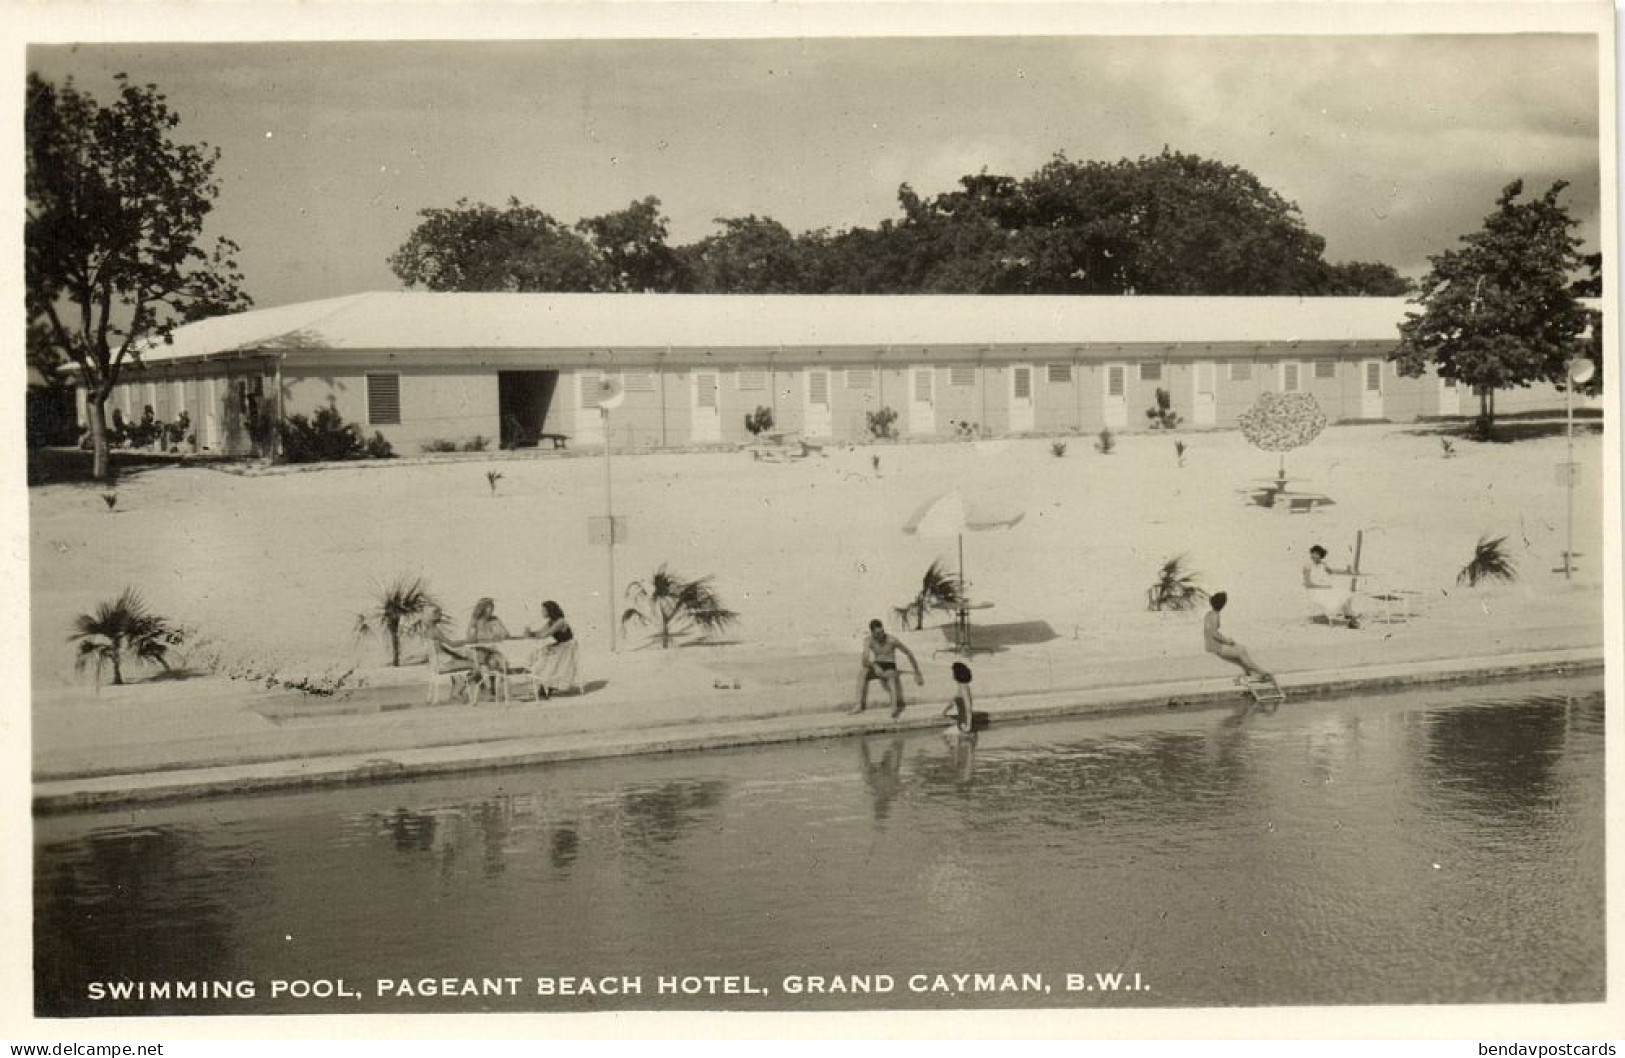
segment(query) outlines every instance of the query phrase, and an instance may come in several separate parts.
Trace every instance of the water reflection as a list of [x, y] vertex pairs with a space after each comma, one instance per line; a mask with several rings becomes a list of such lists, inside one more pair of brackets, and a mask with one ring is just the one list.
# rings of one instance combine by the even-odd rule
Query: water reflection
[[[42, 819], [37, 840], [35, 945], [41, 1012], [82, 1014], [85, 976], [175, 977], [442, 974], [933, 972], [967, 968], [1144, 972], [1153, 994], [1065, 998], [1066, 1005], [1592, 1000], [1602, 989], [1602, 696], [1479, 705], [1470, 699], [1328, 702], [994, 728], [972, 738], [897, 732], [816, 744], [615, 762], [142, 811], [142, 828], [110, 815]], [[1059, 1005], [1060, 996], [931, 997], [933, 1005]], [[748, 1004], [696, 999], [697, 1008]], [[759, 1002], [783, 1010], [783, 994]]]
[[[40, 849], [37, 863], [34, 938], [36, 958], [36, 1010], [42, 1014], [115, 1014], [132, 1010], [154, 1014], [185, 1009], [184, 1003], [90, 1002], [85, 984], [87, 969], [99, 980], [229, 979], [235, 975], [234, 924], [245, 907], [253, 904], [261, 866], [257, 856], [175, 826], [97, 831], [78, 841], [48, 844]], [[201, 892], [195, 884], [199, 871], [216, 880]]]

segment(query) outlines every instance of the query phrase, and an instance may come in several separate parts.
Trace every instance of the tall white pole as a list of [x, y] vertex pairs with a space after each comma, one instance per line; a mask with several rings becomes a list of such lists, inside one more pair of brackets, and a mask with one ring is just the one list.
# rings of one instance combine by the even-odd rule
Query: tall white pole
[[615, 521], [613, 512], [609, 412], [608, 408], [600, 407], [600, 412], [603, 420], [605, 489], [608, 561], [608, 593], [609, 639], [611, 652], [617, 652], [616, 618], [616, 585], [614, 556], [615, 552]]
[[1565, 399], [1567, 442], [1567, 452], [1565, 468], [1566, 502], [1567, 513], [1566, 524], [1566, 542], [1564, 554], [1564, 572], [1566, 580], [1571, 578], [1573, 543], [1575, 469], [1574, 464], [1572, 394], [1575, 383], [1573, 377], [1574, 372], [1569, 371], [1565, 386]]

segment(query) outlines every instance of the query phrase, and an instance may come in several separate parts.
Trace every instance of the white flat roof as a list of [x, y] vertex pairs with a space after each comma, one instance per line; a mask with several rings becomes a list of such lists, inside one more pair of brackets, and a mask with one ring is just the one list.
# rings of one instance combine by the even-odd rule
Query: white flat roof
[[808, 296], [375, 292], [215, 317], [178, 328], [171, 343], [143, 354], [148, 362], [252, 351], [486, 350], [630, 348], [729, 349], [915, 346], [1343, 342], [1395, 342], [1407, 307], [1403, 298], [926, 296]]

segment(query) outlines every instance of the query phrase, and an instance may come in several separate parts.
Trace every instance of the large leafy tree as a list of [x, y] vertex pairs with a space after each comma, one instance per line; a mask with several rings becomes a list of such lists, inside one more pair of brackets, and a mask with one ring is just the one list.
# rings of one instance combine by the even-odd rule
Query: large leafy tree
[[682, 262], [677, 252], [667, 245], [668, 222], [660, 213], [660, 200], [652, 195], [629, 205], [626, 209], [579, 221], [575, 229], [584, 235], [597, 251], [609, 272], [612, 289], [623, 292], [668, 292], [683, 289], [686, 284]]
[[1432, 365], [1440, 376], [1470, 386], [1480, 399], [1480, 428], [1486, 434], [1493, 429], [1495, 391], [1542, 382], [1559, 382], [1589, 319], [1576, 297], [1572, 280], [1583, 262], [1573, 230], [1578, 223], [1558, 200], [1567, 183], [1559, 180], [1540, 197], [1524, 200], [1522, 180], [1507, 185], [1480, 230], [1461, 237], [1462, 246], [1429, 258], [1431, 266], [1414, 300], [1422, 311], [1408, 313], [1400, 328], [1400, 344], [1391, 355], [1402, 375], [1415, 377]]
[[715, 218], [723, 230], [683, 249], [695, 291], [703, 293], [791, 294], [808, 292], [807, 247], [783, 225], [771, 219], [750, 215], [736, 218]]
[[511, 197], [503, 209], [461, 198], [452, 208], [430, 208], [420, 211], [422, 220], [387, 263], [407, 287], [423, 287], [432, 291], [521, 292], [567, 291], [588, 292], [617, 290], [614, 271], [590, 242], [543, 212]]
[[25, 274], [27, 315], [51, 350], [77, 365], [86, 392], [96, 478], [108, 475], [105, 403], [126, 364], [138, 361], [142, 348], [168, 339], [176, 325], [206, 316], [241, 310], [251, 304], [235, 262], [236, 244], [222, 237], [206, 248], [203, 227], [219, 191], [213, 174], [219, 150], [177, 142], [172, 135], [181, 120], [154, 85], [135, 85], [119, 74], [117, 100], [105, 107], [68, 81], [58, 86], [32, 73], [28, 76], [25, 120], [26, 162]]

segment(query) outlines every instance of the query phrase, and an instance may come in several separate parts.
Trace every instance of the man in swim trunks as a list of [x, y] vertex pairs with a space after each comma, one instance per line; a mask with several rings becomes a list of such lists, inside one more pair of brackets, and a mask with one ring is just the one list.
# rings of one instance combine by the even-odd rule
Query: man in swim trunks
[[1223, 632], [1220, 627], [1221, 613], [1227, 602], [1227, 593], [1220, 591], [1210, 597], [1210, 611], [1204, 619], [1204, 646], [1207, 651], [1242, 668], [1248, 677], [1261, 680], [1273, 680], [1272, 674], [1257, 665], [1245, 648]]
[[866, 638], [862, 656], [857, 706], [849, 712], [856, 714], [866, 710], [869, 681], [879, 679], [891, 692], [894, 717], [899, 716], [903, 709], [901, 685], [895, 657], [900, 650], [908, 659], [913, 669], [917, 685], [923, 685], [923, 675], [916, 659], [907, 646], [885, 632], [883, 624], [878, 618], [869, 623], [870, 635]]

